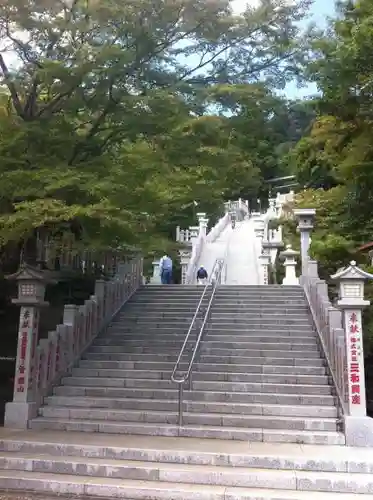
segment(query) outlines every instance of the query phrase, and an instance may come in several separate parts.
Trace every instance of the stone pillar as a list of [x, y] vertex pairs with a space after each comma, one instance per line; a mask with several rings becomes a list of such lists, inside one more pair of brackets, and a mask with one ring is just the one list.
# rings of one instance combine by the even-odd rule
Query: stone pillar
[[36, 416], [38, 407], [36, 399], [37, 379], [36, 354], [38, 343], [40, 308], [49, 304], [43, 300], [47, 281], [42, 272], [24, 264], [17, 273], [7, 278], [18, 281], [18, 297], [12, 300], [13, 303], [21, 306], [18, 334], [17, 357], [16, 362], [13, 401], [6, 404], [5, 411], [5, 426], [20, 429], [27, 429], [29, 420]]
[[156, 285], [161, 284], [160, 267], [160, 259], [156, 260], [155, 259], [152, 263], [153, 267], [153, 275], [150, 280], [150, 284]]
[[281, 252], [280, 256], [285, 259], [284, 263], [285, 271], [285, 276], [283, 280], [283, 285], [292, 286], [299, 285], [299, 281], [296, 275], [296, 265], [297, 263], [295, 258], [299, 253], [291, 248], [291, 245], [287, 245], [285, 251]]
[[185, 285], [186, 280], [186, 276], [187, 270], [192, 253], [191, 250], [187, 249], [188, 250], [180, 250], [179, 252], [181, 268], [181, 284]]
[[261, 280], [263, 285], [268, 285], [269, 283], [269, 274], [270, 256], [267, 254], [263, 253], [259, 258], [261, 266]]
[[271, 255], [272, 246], [269, 241], [265, 240], [262, 242], [262, 246], [263, 250], [262, 255], [260, 259], [263, 267], [263, 280], [265, 285], [269, 285], [269, 273], [272, 262]]
[[210, 219], [206, 218], [206, 213], [196, 213], [199, 225], [199, 231], [201, 232], [206, 236], [208, 221]]
[[356, 262], [352, 260], [349, 267], [336, 273], [331, 278], [339, 283], [339, 295], [338, 306], [342, 310], [347, 361], [347, 407], [345, 408], [344, 421], [346, 444], [350, 446], [373, 447], [373, 420], [367, 416], [366, 405], [363, 337], [362, 316], [362, 310], [369, 305], [370, 301], [364, 299], [364, 281], [368, 279], [372, 280], [373, 276], [356, 266]]
[[307, 273], [309, 257], [309, 249], [311, 241], [310, 236], [312, 230], [314, 226], [314, 221], [316, 213], [316, 209], [297, 209], [293, 211], [298, 221], [298, 229], [300, 233], [301, 247], [301, 255], [302, 275], [306, 275]]
[[268, 199], [269, 203], [269, 211], [275, 215], [277, 215], [276, 206], [275, 207], [276, 202], [276, 198], [270, 198]]
[[256, 239], [256, 246], [257, 254], [259, 257], [262, 253], [262, 243], [264, 236], [264, 224], [262, 220], [258, 218], [254, 222], [254, 231]]

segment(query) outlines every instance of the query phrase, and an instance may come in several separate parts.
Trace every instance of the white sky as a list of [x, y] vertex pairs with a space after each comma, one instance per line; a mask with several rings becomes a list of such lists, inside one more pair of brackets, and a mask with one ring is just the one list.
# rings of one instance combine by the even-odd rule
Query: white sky
[[232, 8], [238, 13], [240, 13], [244, 11], [247, 4], [254, 6], [258, 5], [259, 1], [260, 0], [233, 0], [232, 3]]

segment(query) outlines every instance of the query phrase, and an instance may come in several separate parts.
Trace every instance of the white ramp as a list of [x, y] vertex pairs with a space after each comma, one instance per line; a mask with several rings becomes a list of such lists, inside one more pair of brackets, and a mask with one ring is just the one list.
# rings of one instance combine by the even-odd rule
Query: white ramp
[[216, 240], [212, 243], [206, 243], [199, 260], [197, 268], [203, 264], [210, 277], [216, 259], [224, 258], [226, 263], [225, 281], [222, 282], [227, 285], [256, 285], [260, 284], [254, 227], [253, 220], [245, 220], [241, 222], [236, 222], [236, 226], [233, 230], [230, 224], [225, 228]]
[[229, 243], [226, 261], [227, 265], [226, 280], [226, 285], [259, 285], [260, 281], [258, 265], [258, 260], [256, 252], [256, 240], [253, 220], [245, 220], [236, 224], [236, 228], [232, 231]]
[[215, 261], [221, 258], [226, 258], [227, 249], [229, 245], [229, 241], [232, 234], [232, 229], [229, 224], [221, 233], [215, 241], [211, 243], [207, 242], [204, 247], [198, 263], [198, 267], [203, 265], [207, 271], [209, 276], [211, 275]]

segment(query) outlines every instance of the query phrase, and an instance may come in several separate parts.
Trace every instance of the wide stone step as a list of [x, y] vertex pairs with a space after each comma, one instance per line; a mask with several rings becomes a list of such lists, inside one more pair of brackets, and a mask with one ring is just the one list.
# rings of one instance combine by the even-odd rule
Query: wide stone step
[[[193, 373], [204, 372], [210, 372], [216, 370], [221, 373], [232, 374], [248, 373], [255, 374], [278, 374], [301, 375], [325, 375], [327, 369], [323, 366], [319, 367], [311, 366], [293, 366], [259, 364], [256, 359], [253, 364], [215, 364], [212, 366], [209, 364], [194, 363]], [[102, 360], [82, 359], [79, 363], [80, 368], [105, 369], [138, 370], [146, 370], [150, 371], [157, 370], [165, 370], [172, 371], [176, 362], [142, 362], [124, 361]], [[181, 364], [181, 368], [187, 368], [187, 364]]]
[[303, 294], [297, 295], [283, 295], [279, 294], [266, 296], [264, 299], [262, 295], [257, 294], [241, 295], [232, 294], [228, 295], [221, 295], [217, 292], [214, 297], [214, 304], [219, 303], [227, 303], [232, 304], [234, 301], [238, 304], [247, 303], [251, 303], [270, 304], [287, 303], [296, 305], [298, 304], [307, 305], [307, 300]]
[[[248, 357], [246, 358], [261, 357], [274, 358], [276, 355], [282, 358], [299, 359], [320, 359], [320, 353], [316, 350], [310, 350], [305, 347], [300, 350], [279, 350], [267, 348], [263, 344], [261, 349], [227, 349], [215, 347], [210, 347], [202, 343], [200, 359], [202, 363], [206, 356], [215, 356], [217, 359], [227, 355], [230, 359]], [[133, 356], [139, 355], [148, 356], [167, 356], [167, 359], [176, 360], [180, 350], [177, 346], [169, 345], [167, 349], [162, 351], [162, 346], [158, 346], [162, 352], [157, 351], [151, 346], [132, 347], [124, 343], [123, 345], [95, 345], [91, 346], [87, 354], [113, 355], [120, 356], [124, 355]], [[238, 352], [240, 356], [237, 356]]]
[[[197, 292], [192, 293], [183, 291], [181, 292], [171, 292], [146, 293], [142, 292], [134, 295], [131, 299], [127, 304], [132, 304], [140, 302], [153, 303], [160, 301], [166, 302], [169, 301], [184, 301], [192, 303], [198, 303], [201, 299], [203, 291], [201, 289]], [[202, 300], [208, 300], [211, 295], [210, 291]]]
[[261, 328], [266, 328], [270, 329], [277, 328], [281, 325], [293, 325], [298, 327], [311, 327], [312, 325], [310, 318], [297, 318], [293, 319], [289, 316], [279, 317], [281, 316], [275, 316], [272, 318], [256, 318], [252, 317], [247, 319], [242, 319], [238, 317], [234, 318], [234, 321], [226, 319], [219, 321], [214, 318], [209, 319], [208, 326], [211, 327], [220, 326], [221, 328], [234, 326], [234, 329], [238, 329], [251, 327], [255, 328], [257, 326]]
[[[258, 312], [256, 311], [263, 312], [280, 313], [285, 309], [287, 313], [298, 312], [308, 312], [309, 308], [303, 301], [295, 304], [293, 302], [289, 303], [285, 302], [279, 304], [276, 300], [270, 304], [259, 301], [257, 302], [241, 303], [237, 304], [231, 303], [223, 303], [214, 300], [212, 307], [212, 312], [218, 309], [226, 313], [239, 313], [243, 312], [247, 313]], [[165, 303], [163, 304], [135, 304], [125, 305], [119, 317], [120, 320], [125, 318], [127, 314], [165, 314], [194, 313], [196, 309], [197, 305], [186, 305], [182, 303], [178, 304], [174, 303], [170, 306], [170, 304]], [[207, 301], [205, 305], [204, 302], [202, 307], [207, 306]]]
[[[336, 398], [331, 395], [321, 395], [285, 393], [265, 393], [263, 392], [255, 393], [211, 391], [207, 392], [199, 391], [185, 391], [185, 400], [193, 401], [216, 402], [229, 402], [246, 403], [292, 405], [331, 406], [335, 406], [336, 402]], [[100, 397], [138, 399], [164, 399], [173, 401], [177, 401], [178, 395], [178, 389], [172, 389], [122, 388], [98, 386], [93, 387], [85, 386], [73, 386], [67, 385], [55, 387], [53, 393], [58, 396], [77, 396]]]
[[271, 443], [245, 443], [238, 441], [227, 441], [178, 438], [138, 436], [108, 435], [91, 434], [88, 442], [86, 433], [63, 433], [51, 431], [37, 432], [29, 430], [8, 432], [0, 429], [0, 452], [20, 452], [24, 454], [60, 457], [98, 458], [118, 460], [129, 460], [178, 464], [226, 466], [237, 468], [260, 468], [274, 470], [337, 472], [350, 473], [353, 478], [357, 474], [373, 474], [373, 457], [370, 448], [360, 448], [344, 446], [334, 446], [327, 448], [329, 453], [325, 454], [325, 448], [318, 446], [295, 444], [277, 444], [275, 449]]
[[[184, 400], [184, 411], [191, 413], [203, 413], [245, 415], [257, 415], [291, 417], [337, 418], [337, 408], [333, 406], [290, 405], [233, 403], [190, 401]], [[174, 400], [169, 401], [152, 399], [144, 399], [138, 400], [128, 399], [97, 397], [80, 397], [50, 396], [46, 398], [47, 409], [49, 407], [96, 408], [116, 410], [160, 411], [165, 412], [178, 412], [178, 402]]]
[[[274, 348], [267, 347], [265, 344], [257, 344], [251, 349], [247, 349], [243, 346], [237, 344], [236, 348], [210, 347], [209, 344], [203, 343], [200, 348], [200, 356], [208, 355], [221, 357], [222, 356], [234, 356], [238, 354], [242, 357], [267, 356], [273, 356], [279, 352], [284, 357], [296, 357], [319, 358], [320, 355], [317, 349], [311, 349], [300, 345], [292, 346], [282, 345], [277, 353]], [[178, 343], [162, 344], [158, 343], [153, 345], [135, 346], [125, 343], [120, 344], [116, 342], [108, 345], [97, 345], [97, 343], [89, 349], [93, 352], [100, 352], [104, 353], [109, 352], [123, 353], [154, 354], [163, 354], [165, 353], [174, 355], [176, 360], [183, 343]], [[194, 343], [190, 342], [186, 345], [185, 352], [191, 353], [195, 347]]]
[[[298, 302], [307, 303], [303, 291], [300, 293], [271, 293], [273, 292], [265, 294], [252, 292], [248, 293], [223, 293], [219, 292], [215, 293], [214, 300], [218, 301], [231, 303], [233, 301], [260, 301], [264, 303], [268, 302], [269, 303], [277, 301], [291, 302], [295, 301]], [[142, 293], [134, 296], [127, 304], [156, 304], [161, 302], [166, 303], [183, 302], [197, 305], [201, 298], [202, 293], [191, 295], [187, 293], [145, 294]], [[202, 300], [202, 302], [208, 302], [211, 296], [211, 289]]]
[[[255, 328], [256, 324], [259, 328], [266, 327], [275, 328], [280, 325], [289, 325], [306, 326], [310, 327], [312, 324], [310, 319], [306, 317], [293, 318], [290, 316], [286, 316], [282, 317], [278, 316], [262, 318], [258, 318], [252, 317], [245, 319], [232, 315], [232, 318], [223, 318], [220, 322], [215, 318], [211, 318], [208, 323], [209, 326], [233, 327], [236, 329], [251, 327]], [[145, 316], [139, 317], [127, 318], [115, 326], [125, 329], [131, 328], [134, 326], [140, 326], [143, 328], [151, 325], [153, 329], [155, 326], [162, 327], [184, 326], [184, 328], [190, 326], [186, 323], [186, 319], [172, 318], [165, 318], [161, 320], [156, 318], [152, 318]]]
[[[251, 311], [241, 307], [241, 311], [239, 313], [233, 312], [228, 309], [223, 311], [221, 307], [215, 307], [211, 309], [211, 318], [217, 318], [228, 319], [237, 318], [237, 315], [245, 321], [246, 321], [252, 318], [266, 318], [271, 319], [280, 315], [290, 319], [309, 319], [311, 314], [306, 310], [293, 309], [291, 310], [285, 307], [283, 309], [279, 308], [276, 312], [268, 308], [264, 309], [255, 308], [255, 305]], [[175, 314], [171, 312], [170, 314]]]
[[[239, 373], [205, 372], [193, 371], [193, 381], [216, 381], [239, 382], [269, 383], [288, 384], [305, 384], [328, 385], [328, 377], [325, 375], [315, 376], [317, 375], [297, 375], [275, 374]], [[110, 378], [135, 379], [146, 379], [155, 381], [170, 380], [171, 374], [171, 370], [167, 371], [145, 370], [97, 369], [83, 368], [74, 368], [71, 374], [75, 377], [97, 377]]]
[[[238, 343], [242, 342], [259, 343], [275, 343], [278, 339], [278, 343], [308, 345], [318, 345], [316, 334], [310, 336], [304, 335], [288, 335], [280, 336], [275, 332], [259, 335], [253, 335], [249, 332], [241, 334], [229, 335], [209, 332], [204, 338], [203, 342], [208, 343], [212, 342], [229, 343]], [[184, 341], [186, 336], [185, 332], [181, 333], [160, 333], [150, 334], [146, 332], [137, 332], [136, 334], [126, 333], [119, 333], [107, 332], [106, 337], [98, 337], [96, 341], [101, 342], [108, 343], [116, 340], [141, 343], [155, 343], [159, 341], [163, 342]]]
[[[267, 416], [207, 413], [194, 413], [184, 412], [184, 425], [212, 426], [220, 426], [254, 428], [317, 431], [337, 431], [337, 418], [313, 418], [299, 417], [295, 415], [286, 417], [278, 416]], [[176, 425], [178, 422], [178, 416], [177, 412], [146, 410], [147, 411], [131, 410], [127, 409], [123, 410], [113, 410], [89, 408], [57, 407], [46, 406], [40, 409], [40, 415], [49, 418], [80, 420], [104, 420], [124, 422], [138, 422], [168, 424], [172, 424]]]
[[[254, 357], [230, 356], [215, 356], [202, 354], [199, 359], [200, 364], [231, 364], [235, 365], [244, 364], [248, 365], [261, 364], [282, 366], [301, 366], [320, 367], [324, 366], [324, 361], [316, 357], [311, 357], [304, 355], [308, 353], [301, 353], [302, 357], [296, 355], [297, 351], [292, 351], [290, 356], [286, 356], [281, 358], [266, 356], [261, 356], [258, 354]], [[175, 365], [179, 351], [174, 354], [157, 354], [139, 353], [135, 354], [127, 353], [117, 353], [99, 352], [92, 352], [93, 347], [91, 350], [83, 355], [83, 359], [110, 361], [157, 362], [155, 361], [171, 362]], [[276, 352], [275, 355], [283, 355], [284, 351], [280, 352]], [[188, 356], [186, 362], [190, 361]]]
[[209, 426], [203, 426], [162, 424], [121, 422], [94, 420], [82, 420], [56, 419], [44, 417], [39, 417], [31, 421], [31, 428], [35, 430], [57, 430], [87, 432], [98, 432], [116, 434], [130, 434], [154, 436], [187, 437], [213, 439], [240, 440], [258, 442], [267, 442], [316, 444], [331, 445], [344, 444], [344, 435], [337, 432], [325, 431], [314, 431], [263, 429], [247, 429], [235, 427]]
[[[299, 327], [295, 325], [277, 325], [273, 328], [269, 328], [264, 326], [238, 328], [236, 324], [226, 325], [222, 328], [218, 326], [211, 327], [207, 322], [205, 330], [215, 335], [221, 334], [234, 336], [239, 335], [250, 335], [287, 336], [294, 336], [305, 335], [311, 337], [315, 337], [316, 333], [311, 325]], [[118, 335], [128, 335], [135, 336], [143, 334], [152, 335], [175, 333], [180, 334], [185, 336], [190, 325], [189, 323], [182, 325], [167, 325], [161, 324], [156, 326], [152, 325], [143, 325], [123, 326], [120, 324], [115, 324], [108, 329], [108, 333]]]
[[[321, 473], [315, 473], [314, 481], [305, 478], [304, 485], [314, 488], [313, 484], [323, 488], [322, 490], [305, 489], [300, 491], [260, 488], [247, 488], [218, 486], [184, 483], [173, 483], [164, 481], [144, 481], [107, 478], [93, 478], [89, 476], [77, 476], [65, 474], [56, 474], [40, 472], [10, 471], [0, 471], [0, 480], [3, 485], [4, 489], [15, 491], [26, 490], [32, 492], [44, 493], [52, 492], [61, 495], [97, 498], [112, 498], [134, 500], [251, 500], [352, 500], [351, 495], [354, 488], [360, 490], [369, 484], [370, 478], [360, 476], [353, 481], [350, 475]], [[331, 492], [331, 486], [337, 483], [340, 476], [344, 476], [341, 480], [341, 484], [345, 485], [349, 494]], [[373, 495], [365, 494], [363, 500], [373, 500]], [[303, 477], [297, 472], [296, 479]]]
[[[289, 339], [287, 342], [274, 342], [274, 338], [271, 342], [250, 341], [250, 337], [244, 341], [230, 338], [230, 341], [213, 340], [207, 334], [201, 345], [204, 349], [209, 350], [216, 349], [229, 350], [233, 355], [235, 351], [256, 350], [264, 350], [262, 349], [276, 350], [276, 346], [281, 351], [292, 350], [307, 352], [314, 351], [319, 353], [319, 349], [315, 339], [310, 339], [314, 342], [295, 342]], [[137, 338], [124, 339], [117, 336], [113, 337], [109, 336], [105, 338], [99, 338], [94, 341], [93, 346], [107, 346], [118, 347], [118, 349], [127, 349], [127, 352], [135, 352], [131, 349], [144, 349], [140, 352], [147, 352], [147, 350], [156, 349], [165, 352], [170, 348], [181, 348], [186, 336], [176, 339], [168, 339], [156, 337], [149, 338], [145, 341]], [[195, 339], [191, 338], [187, 345], [195, 347]]]
[[[308, 309], [308, 304], [304, 298], [283, 298], [279, 297], [267, 299], [263, 299], [254, 297], [248, 298], [244, 298], [233, 296], [229, 298], [221, 298], [214, 296], [212, 308], [220, 307], [225, 310], [237, 309], [241, 311], [247, 307], [252, 308], [256, 307], [268, 310], [273, 308], [278, 309], [285, 307], [291, 309]], [[124, 316], [128, 310], [141, 311], [153, 310], [162, 311], [195, 310], [199, 303], [198, 299], [189, 300], [187, 299], [177, 299], [170, 297], [158, 300], [139, 300], [127, 302], [124, 306], [118, 317], [120, 318]], [[206, 306], [209, 302], [209, 297], [202, 301], [202, 306]]]
[[243, 467], [237, 468], [222, 466], [195, 465], [162, 463], [155, 464], [150, 462], [96, 458], [86, 458], [85, 462], [79, 457], [34, 456], [23, 453], [9, 453], [3, 452], [0, 457], [1, 462], [5, 462], [10, 470], [27, 472], [31, 471], [56, 474], [75, 476], [98, 478], [113, 478], [127, 480], [166, 483], [197, 485], [209, 485], [248, 488], [269, 488], [287, 491], [332, 491], [342, 493], [367, 494], [373, 492], [373, 478], [365, 474], [350, 475], [345, 473], [334, 474], [329, 472], [270, 470]]
[[228, 300], [233, 298], [250, 300], [251, 299], [260, 299], [264, 301], [272, 299], [280, 298], [284, 300], [289, 300], [293, 299], [306, 300], [304, 294], [303, 289], [301, 288], [298, 290], [292, 290], [294, 291], [286, 290], [269, 290], [265, 291], [261, 290], [255, 291], [256, 290], [244, 291], [222, 291], [218, 290], [215, 294], [215, 297], [221, 299], [228, 299]]
[[[250, 392], [260, 393], [291, 394], [314, 394], [327, 395], [331, 394], [331, 387], [327, 385], [312, 385], [290, 384], [258, 383], [214, 381], [201, 381], [193, 380], [192, 385], [192, 390], [201, 391], [241, 392], [245, 393]], [[115, 378], [93, 377], [81, 377], [71, 376], [62, 379], [62, 384], [66, 386], [106, 387], [129, 388], [162, 389], [174, 388], [174, 383], [170, 380], [135, 379]]]
[[[265, 309], [260, 310], [253, 307], [251, 311], [243, 308], [239, 308], [242, 310], [232, 311], [228, 308], [224, 310], [218, 306], [211, 309], [210, 314], [211, 318], [219, 318], [231, 321], [232, 320], [237, 319], [238, 314], [241, 319], [245, 321], [254, 318], [262, 318], [271, 319], [280, 315], [290, 319], [309, 319], [309, 313], [307, 310], [301, 311], [298, 309], [288, 310], [290, 309], [280, 309], [276, 311]], [[129, 321], [133, 321], [141, 319], [154, 320], [169, 320], [192, 319], [194, 315], [195, 311], [188, 311], [184, 312], [180, 311], [175, 311], [172, 309], [165, 311], [133, 311], [127, 310], [120, 320], [122, 322]], [[206, 308], [202, 307], [200, 313], [202, 316]]]
[[[215, 335], [221, 334], [226, 335], [245, 335], [249, 334], [256, 335], [264, 335], [269, 336], [278, 335], [279, 337], [284, 336], [292, 336], [305, 335], [309, 337], [315, 337], [317, 336], [316, 332], [311, 324], [298, 326], [299, 325], [276, 325], [268, 327], [267, 325], [251, 326], [250, 327], [246, 326], [241, 327], [236, 324], [219, 326], [214, 324], [213, 328], [208, 322], [204, 330]], [[149, 328], [145, 331], [150, 333]], [[168, 328], [167, 331], [171, 331]], [[166, 332], [166, 329], [162, 331]]]
[[189, 318], [180, 318], [176, 317], [162, 318], [153, 318], [145, 316], [138, 316], [131, 318], [128, 317], [116, 325], [125, 328], [132, 328], [133, 326], [140, 325], [144, 328], [148, 325], [157, 326], [174, 326], [172, 325], [188, 327], [192, 320], [193, 316], [192, 314]]

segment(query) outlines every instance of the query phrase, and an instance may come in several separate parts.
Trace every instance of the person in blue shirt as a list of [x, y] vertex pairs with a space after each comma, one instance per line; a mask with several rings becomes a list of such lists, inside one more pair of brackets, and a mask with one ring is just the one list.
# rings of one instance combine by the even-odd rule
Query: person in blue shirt
[[198, 270], [197, 273], [197, 283], [200, 284], [206, 284], [208, 278], [208, 274], [205, 268], [201, 265]]
[[160, 263], [160, 272], [161, 280], [162, 284], [170, 284], [172, 279], [172, 273], [173, 263], [171, 258], [166, 254], [161, 258]]

